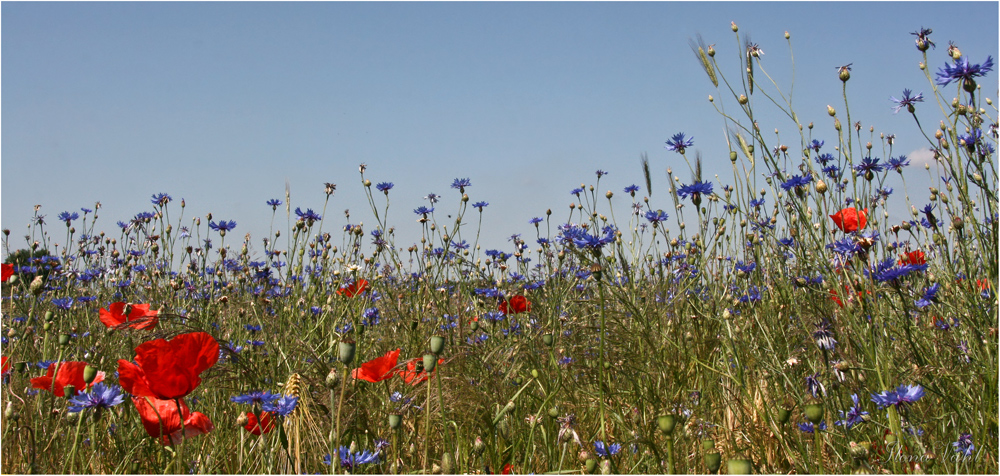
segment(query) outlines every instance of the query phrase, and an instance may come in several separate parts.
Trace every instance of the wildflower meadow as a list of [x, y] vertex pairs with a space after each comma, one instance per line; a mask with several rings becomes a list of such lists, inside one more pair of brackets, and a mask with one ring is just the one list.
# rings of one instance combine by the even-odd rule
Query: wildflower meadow
[[[23, 225], [3, 229], [2, 342], [2, 473], [518, 473], [731, 473], [998, 473], [998, 235], [997, 116], [993, 57], [971, 58], [922, 27], [912, 33], [916, 90], [884, 85], [899, 128], [912, 127], [920, 136], [935, 158], [926, 166], [911, 165], [894, 137], [851, 116], [851, 64], [829, 69], [844, 87], [821, 117], [803, 117], [793, 108], [789, 86], [772, 81], [761, 51], [735, 24], [716, 35], [740, 45], [740, 55], [725, 59], [698, 37], [687, 74], [700, 74], [717, 89], [700, 114], [716, 114], [728, 130], [730, 169], [705, 173], [697, 148], [702, 131], [664, 131], [664, 147], [685, 169], [636, 162], [633, 186], [605, 191], [603, 170], [579, 172], [583, 184], [569, 193], [573, 205], [548, 210], [526, 223], [532, 233], [513, 234], [504, 249], [487, 249], [479, 241], [490, 221], [488, 205], [469, 178], [445, 176], [436, 186], [449, 191], [414, 203], [391, 202], [394, 184], [381, 178], [385, 165], [360, 163], [357, 177], [315, 186], [315, 207], [291, 206], [291, 195], [260, 198], [260, 212], [272, 218], [268, 236], [244, 234], [237, 217], [185, 216], [187, 204], [158, 189], [133, 217], [99, 218], [100, 204], [52, 215], [38, 206]], [[336, 216], [337, 193], [347, 187], [365, 193], [374, 220], [362, 226]], [[794, 127], [766, 125], [754, 113], [778, 111]], [[931, 189], [906, 189], [907, 177], [929, 176]], [[420, 231], [419, 244], [397, 243], [397, 230]], [[904, 220], [889, 220], [892, 207], [909, 211]], [[629, 197], [627, 207], [612, 207], [612, 196]]]

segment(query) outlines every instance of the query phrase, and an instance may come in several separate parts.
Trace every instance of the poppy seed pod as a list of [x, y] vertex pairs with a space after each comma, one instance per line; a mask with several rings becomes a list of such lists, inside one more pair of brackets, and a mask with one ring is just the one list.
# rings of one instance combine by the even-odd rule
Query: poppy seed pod
[[543, 343], [547, 346], [552, 346], [554, 341], [553, 336], [552, 334], [544, 334], [542, 337]]
[[333, 367], [328, 374], [325, 380], [325, 386], [330, 389], [334, 389], [339, 385], [340, 381], [340, 375], [337, 369]]
[[790, 410], [783, 408], [778, 408], [777, 419], [780, 424], [784, 424], [788, 422], [790, 418], [791, 412]]
[[70, 398], [76, 395], [76, 389], [75, 385], [71, 384], [68, 384], [63, 387], [64, 395], [62, 395], [66, 398]]
[[473, 321], [470, 326], [471, 330], [476, 331], [479, 329], [479, 325], [477, 321]]
[[731, 459], [727, 462], [728, 470], [728, 474], [752, 474], [752, 461], [745, 459]]
[[818, 424], [822, 421], [825, 411], [824, 404], [817, 402], [812, 403], [807, 403], [804, 408], [804, 412], [807, 420], [814, 424]]
[[721, 454], [716, 452], [705, 454], [703, 458], [706, 468], [707, 472], [714, 474], [719, 470], [721, 463]]
[[702, 440], [701, 444], [704, 451], [709, 451], [714, 450], [715, 446], [714, 440], [706, 438]]
[[671, 435], [675, 428], [676, 424], [676, 417], [673, 415], [662, 415], [657, 418], [657, 425], [659, 429], [663, 434], [667, 435]]
[[597, 463], [596, 459], [590, 458], [586, 460], [585, 465], [585, 469], [588, 474], [592, 474], [596, 471], [597, 467]]
[[339, 343], [339, 355], [338, 357], [340, 362], [346, 365], [350, 364], [353, 361], [355, 353], [356, 345], [353, 341], [343, 341]]
[[89, 364], [84, 367], [83, 372], [83, 379], [87, 384], [91, 384], [97, 376], [97, 369]]
[[430, 340], [430, 349], [435, 355], [439, 356], [443, 352], [445, 345], [445, 341], [444, 337], [440, 336], [432, 336]]
[[47, 322], [52, 322], [54, 318], [54, 313], [51, 311], [46, 311], [46, 312], [44, 316], [44, 320]]
[[402, 420], [402, 416], [398, 414], [390, 414], [388, 420], [389, 425], [391, 429], [396, 430], [401, 427]]
[[69, 334], [59, 334], [58, 341], [60, 346], [65, 346], [69, 344], [71, 337]]
[[433, 371], [435, 369], [437, 362], [437, 356], [431, 353], [428, 353], [423, 356], [423, 367], [428, 373]]

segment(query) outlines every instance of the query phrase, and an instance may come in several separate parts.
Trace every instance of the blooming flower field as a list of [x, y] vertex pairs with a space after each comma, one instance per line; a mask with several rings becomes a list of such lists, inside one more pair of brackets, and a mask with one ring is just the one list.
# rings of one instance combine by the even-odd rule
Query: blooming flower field
[[[49, 218], [36, 209], [24, 241], [5, 228], [2, 300], [2, 472], [7, 473], [850, 473], [996, 473], [998, 469], [998, 253], [997, 110], [979, 82], [993, 72], [993, 58], [967, 58], [954, 46], [936, 48], [930, 28], [913, 32], [927, 89], [886, 103], [922, 134], [934, 155], [931, 190], [891, 190], [886, 179], [921, 172], [894, 149], [895, 137], [865, 129], [849, 115], [851, 65], [835, 68], [844, 89], [844, 107], [777, 136], [754, 118], [755, 107], [778, 107], [797, 123], [797, 115], [767, 74], [760, 47], [747, 41], [734, 73], [717, 63], [713, 47], [693, 42], [696, 59], [721, 95], [710, 100], [729, 128], [731, 171], [730, 181], [703, 176], [694, 134], [669, 131], [665, 148], [690, 166], [690, 180], [668, 169], [669, 183], [655, 180], [645, 160], [633, 186], [601, 193], [602, 169], [590, 184], [573, 190], [569, 216], [551, 211], [530, 221], [536, 236], [512, 235], [507, 249], [485, 249], [478, 243], [490, 204], [476, 199], [471, 179], [454, 178], [450, 193], [412, 205], [421, 243], [399, 247], [387, 212], [394, 183], [370, 181], [366, 164], [359, 167], [361, 185], [377, 221], [374, 225], [334, 224], [325, 207], [336, 200], [337, 184], [326, 183], [324, 208], [290, 208], [289, 197], [261, 199], [262, 211], [287, 218], [288, 229], [272, 229], [256, 252], [236, 220], [184, 218], [185, 203], [161, 192], [151, 195], [152, 210], [110, 225], [97, 220], [98, 206]], [[889, 221], [892, 206], [912, 211], [905, 221]], [[627, 210], [611, 206], [616, 193], [631, 198]]]

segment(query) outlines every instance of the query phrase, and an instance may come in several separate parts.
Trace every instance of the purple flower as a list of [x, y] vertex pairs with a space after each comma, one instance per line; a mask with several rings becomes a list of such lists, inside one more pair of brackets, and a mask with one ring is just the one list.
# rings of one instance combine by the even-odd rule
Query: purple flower
[[678, 197], [685, 199], [691, 196], [693, 201], [700, 198], [700, 195], [709, 195], [713, 193], [713, 184], [710, 182], [703, 182], [699, 180], [690, 185], [683, 185], [677, 189]]
[[272, 207], [272, 210], [276, 210], [277, 207], [283, 204], [284, 203], [280, 200], [276, 199], [271, 199], [266, 202], [266, 204]]
[[902, 155], [897, 158], [889, 158], [886, 165], [886, 169], [893, 169], [899, 173], [902, 173], [902, 167], [910, 165], [910, 162], [905, 155]]
[[299, 396], [282, 395], [278, 400], [264, 403], [262, 409], [283, 417], [292, 413], [296, 407], [299, 400]]
[[923, 97], [922, 93], [918, 93], [916, 96], [911, 96], [912, 91], [904, 88], [902, 98], [898, 99], [891, 96], [889, 99], [897, 104], [893, 108], [893, 112], [898, 113], [903, 107], [907, 108], [908, 112], [914, 112], [915, 103], [919, 102], [923, 102]]
[[472, 207], [477, 208], [481, 213], [483, 209], [483, 208], [487, 207], [490, 203], [483, 201], [478, 201], [480, 202], [473, 203]]
[[618, 453], [621, 449], [621, 445], [617, 443], [613, 443], [607, 446], [602, 440], [598, 440], [594, 442], [595, 451], [598, 456], [605, 458], [612, 456]]
[[452, 188], [460, 190], [460, 192], [464, 193], [464, 189], [471, 186], [471, 182], [469, 178], [456, 178], [451, 185]]
[[376, 185], [376, 189], [383, 193], [387, 195], [390, 189], [391, 190], [394, 186], [394, 184], [390, 182], [381, 182]]
[[956, 442], [952, 442], [956, 453], [959, 453], [966, 457], [971, 456], [974, 451], [975, 451], [975, 447], [972, 441], [972, 435], [968, 433], [963, 433]]
[[794, 176], [789, 179], [781, 184], [781, 188], [786, 191], [790, 192], [800, 187], [804, 187], [808, 185], [812, 180], [812, 175], [802, 175], [800, 176]]
[[629, 186], [624, 189], [624, 192], [632, 195], [640, 189], [637, 185], [634, 184]]
[[666, 142], [666, 149], [683, 154], [686, 148], [693, 146], [693, 138], [686, 138], [684, 133], [678, 133], [673, 135], [671, 139]]
[[937, 85], [946, 86], [953, 81], [963, 81], [966, 86], [970, 85], [975, 85], [974, 78], [983, 76], [992, 70], [993, 66], [992, 56], [988, 56], [986, 60], [981, 64], [971, 64], [967, 57], [956, 60], [953, 65], [946, 65], [938, 70], [937, 75]]
[[940, 283], [935, 283], [935, 284], [925, 289], [923, 295], [920, 299], [915, 302], [915, 305], [919, 308], [923, 308], [927, 307], [936, 302], [936, 295], [940, 287]]
[[155, 205], [163, 206], [170, 202], [173, 199], [168, 194], [164, 193], [153, 194], [151, 199], [151, 203]]
[[426, 216], [426, 215], [431, 213], [435, 210], [432, 208], [428, 209], [428, 208], [424, 206], [417, 207], [419, 208], [413, 210], [415, 214], [420, 215]]
[[306, 212], [302, 212], [300, 208], [297, 207], [295, 211], [296, 215], [299, 217], [299, 221], [304, 221], [311, 225], [316, 221], [322, 220], [322, 217], [316, 213], [310, 208]]
[[68, 410], [72, 413], [78, 413], [88, 409], [93, 409], [98, 410], [115, 406], [122, 403], [124, 399], [119, 387], [115, 386], [108, 386], [103, 382], [99, 382], [93, 386], [90, 392], [85, 393], [81, 393], [69, 399], [69, 405]]
[[817, 396], [817, 391], [825, 396], [825, 387], [818, 381], [819, 374], [818, 372], [805, 378], [807, 386], [807, 390], [815, 399]]
[[[802, 432], [813, 434], [816, 428], [812, 422], [808, 422], [797, 424]], [[818, 426], [818, 431], [825, 431], [827, 427], [826, 422], [821, 422]]]
[[220, 220], [217, 224], [213, 221], [209, 223], [209, 227], [214, 230], [218, 231], [222, 233], [229, 231], [235, 228], [237, 222], [230, 220], [231, 221]]
[[647, 211], [645, 214], [645, 218], [650, 222], [655, 225], [668, 219], [668, 214], [663, 211], [659, 209], [655, 211]]
[[869, 414], [869, 412], [863, 411], [859, 401], [859, 398], [857, 394], [852, 394], [852, 399], [854, 404], [846, 414], [842, 411], [840, 411], [843, 420], [839, 420], [835, 422], [835, 425], [844, 426], [848, 429], [859, 423], [866, 421], [865, 416]]
[[871, 394], [872, 401], [877, 404], [881, 409], [892, 405], [899, 406], [904, 404], [913, 403], [920, 399], [924, 395], [924, 391], [922, 387], [918, 385], [909, 386], [905, 385], [901, 385], [894, 390], [884, 391], [878, 394]]

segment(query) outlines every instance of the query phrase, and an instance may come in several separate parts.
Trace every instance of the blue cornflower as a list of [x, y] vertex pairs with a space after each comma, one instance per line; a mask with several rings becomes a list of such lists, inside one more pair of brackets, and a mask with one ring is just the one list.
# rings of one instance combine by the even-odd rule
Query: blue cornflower
[[79, 214], [75, 212], [70, 212], [66, 211], [59, 214], [58, 217], [59, 220], [66, 222], [67, 226], [70, 225], [71, 221], [75, 220], [79, 218]]
[[890, 258], [876, 265], [872, 271], [865, 270], [865, 274], [869, 276], [873, 279], [880, 282], [892, 282], [901, 278], [914, 271], [923, 271], [927, 269], [927, 264], [906, 264], [895, 266], [895, 259]]
[[589, 234], [584, 228], [576, 226], [570, 226], [563, 231], [563, 235], [567, 240], [572, 242], [576, 247], [595, 251], [600, 249], [605, 245], [614, 241], [616, 229], [613, 226], [609, 225], [602, 230], [603, 236]]
[[634, 184], [629, 186], [624, 189], [624, 192], [634, 196], [635, 192], [637, 192], [640, 188], [636, 185]]
[[915, 96], [911, 96], [911, 90], [907, 89], [904, 89], [902, 99], [897, 99], [894, 97], [890, 97], [890, 100], [898, 104], [893, 107], [893, 112], [898, 113], [900, 109], [906, 107], [909, 112], [914, 113], [914, 104], [917, 102], [923, 102], [923, 97], [922, 93], [919, 93]]
[[789, 179], [781, 184], [781, 188], [788, 192], [795, 190], [800, 190], [809, 184], [812, 180], [812, 176], [807, 174], [808, 175], [801, 175], [793, 176]]
[[826, 247], [841, 256], [845, 261], [849, 259], [854, 255], [863, 251], [860, 245], [851, 238], [849, 236], [842, 239], [826, 245]]
[[816, 343], [819, 348], [831, 351], [835, 350], [836, 340], [831, 332], [829, 322], [825, 319], [816, 326], [817, 330], [813, 332], [813, 337]]
[[974, 128], [967, 134], [958, 136], [959, 141], [965, 143], [966, 147], [970, 149], [970, 150], [974, 149], [976, 143], [982, 139], [982, 130], [978, 128]]
[[854, 169], [859, 173], [865, 173], [870, 171], [875, 172], [882, 172], [884, 168], [884, 165], [879, 163], [881, 159], [877, 158], [866, 157], [862, 160], [861, 164], [855, 166]]
[[425, 206], [421, 206], [416, 209], [413, 210], [415, 214], [420, 215], [422, 215], [426, 217], [426, 215], [431, 213], [434, 211], [434, 207], [429, 209]]
[[221, 235], [235, 228], [237, 222], [230, 220], [231, 221], [220, 220], [217, 224], [213, 221], [209, 222], [209, 227], [214, 230], [219, 231]]
[[686, 138], [684, 133], [677, 133], [671, 137], [671, 139], [666, 142], [666, 149], [683, 154], [686, 148], [693, 146], [693, 137], [689, 138]]
[[795, 246], [795, 242], [794, 238], [790, 237], [786, 238], [781, 238], [778, 240], [780, 244], [784, 246], [791, 247]]
[[279, 399], [282, 396], [278, 394], [273, 394], [267, 391], [253, 391], [242, 395], [231, 397], [231, 402], [250, 405], [257, 404], [267, 404]]
[[296, 215], [299, 217], [299, 221], [305, 221], [308, 225], [312, 225], [316, 221], [322, 220], [322, 217], [316, 213], [310, 208], [305, 212], [302, 212], [300, 208], [297, 207], [295, 211]]
[[271, 199], [266, 202], [266, 204], [272, 207], [272, 210], [276, 210], [277, 207], [283, 204], [282, 200], [276, 199]]
[[993, 66], [992, 56], [988, 56], [985, 62], [981, 64], [971, 64], [967, 57], [955, 61], [953, 67], [947, 64], [937, 72], [937, 84], [941, 86], [946, 86], [952, 82], [961, 80], [967, 85], [974, 85], [974, 78], [983, 76], [992, 70]]
[[937, 48], [936, 46], [927, 36], [932, 33], [932, 29], [920, 27], [922, 28], [916, 32], [912, 32], [909, 34], [917, 36], [916, 40], [915, 40], [918, 50], [922, 51], [926, 51], [928, 48], [928, 46]]
[[842, 411], [840, 411], [843, 420], [839, 420], [835, 422], [835, 425], [844, 426], [848, 429], [852, 428], [853, 426], [866, 420], [864, 417], [869, 414], [869, 412], [863, 411], [857, 394], [852, 394], [853, 405], [846, 414]]
[[264, 403], [262, 409], [283, 417], [292, 413], [296, 407], [299, 400], [299, 396], [282, 395], [280, 398]]
[[68, 410], [72, 413], [78, 413], [88, 409], [92, 409], [99, 410], [112, 407], [124, 402], [124, 396], [121, 392], [120, 387], [114, 386], [108, 386], [103, 382], [97, 382], [88, 393], [80, 393], [69, 399], [69, 405]]
[[52, 299], [51, 301], [53, 305], [62, 310], [69, 310], [74, 302], [74, 298], [70, 297], [62, 298]]
[[655, 211], [650, 210], [646, 212], [645, 217], [649, 222], [655, 225], [668, 219], [668, 214], [662, 210], [659, 209]]
[[557, 361], [558, 365], [565, 367], [573, 363], [574, 359], [573, 358], [568, 356], [564, 356]]
[[811, 394], [813, 398], [817, 398], [818, 392], [825, 396], [825, 387], [818, 381], [819, 372], [815, 373], [815, 374], [805, 377], [807, 387], [807, 391]]
[[571, 195], [576, 195], [578, 198], [580, 194], [584, 192], [584, 188], [574, 188], [574, 189], [570, 191]]
[[799, 423], [798, 425], [801, 431], [812, 434], [817, 427], [819, 431], [825, 431], [827, 427], [826, 422], [820, 422], [819, 426], [814, 426], [814, 424], [810, 422], [806, 422], [804, 423]]
[[809, 145], [806, 148], [811, 149], [818, 153], [820, 149], [825, 143], [825, 141], [821, 141], [819, 140], [813, 139]]
[[[338, 458], [340, 462], [340, 467], [348, 469], [352, 469], [356, 466], [364, 464], [380, 464], [379, 453], [368, 450], [364, 450], [359, 452], [351, 453], [350, 448], [346, 446], [341, 446], [338, 451]], [[331, 455], [325, 455], [323, 463], [327, 465], [332, 464]]]
[[923, 308], [927, 307], [936, 302], [936, 294], [940, 287], [940, 283], [936, 283], [931, 286], [925, 289], [923, 295], [919, 300], [915, 301], [915, 305], [919, 308]]
[[922, 387], [918, 385], [909, 386], [905, 385], [900, 385], [896, 390], [884, 391], [878, 394], [871, 394], [872, 401], [882, 408], [894, 405], [898, 406], [910, 403], [914, 403], [924, 395], [924, 391]]
[[254, 325], [248, 324], [243, 327], [247, 330], [252, 333], [259, 332], [263, 329], [260, 325]]
[[820, 165], [824, 167], [830, 162], [836, 159], [832, 154], [828, 153], [824, 153], [817, 156], [814, 160]]
[[380, 312], [377, 308], [374, 307], [363, 310], [363, 316], [362, 325], [367, 326], [371, 326], [379, 324], [381, 321], [381, 316]]
[[92, 212], [93, 212], [93, 210], [86, 208], [82, 208], [80, 209], [85, 215]]
[[543, 221], [543, 219], [539, 217], [535, 217], [529, 220], [529, 224], [536, 225], [536, 226]]
[[478, 202], [474, 202], [472, 206], [482, 212], [483, 208], [488, 207], [489, 203], [484, 201], [480, 201]]
[[685, 199], [691, 196], [693, 201], [699, 201], [701, 195], [709, 195], [713, 193], [713, 184], [710, 182], [703, 182], [699, 180], [690, 185], [683, 185], [677, 189], [678, 196], [682, 199]]
[[160, 193], [152, 195], [151, 203], [159, 206], [163, 206], [172, 201], [172, 197], [165, 193]]
[[608, 172], [604, 171], [599, 169], [595, 172], [597, 176], [598, 179], [605, 175], [608, 175]]
[[605, 458], [612, 456], [618, 453], [621, 449], [621, 445], [617, 443], [614, 443], [607, 445], [601, 440], [598, 440], [594, 442], [595, 451], [598, 456]]
[[431, 203], [429, 204], [433, 205], [436, 204], [439, 200], [440, 197], [436, 194], [434, 193], [430, 193], [423, 198], [427, 200]]
[[395, 185], [391, 182], [381, 182], [376, 185], [376, 189], [381, 192], [382, 192], [387, 195], [390, 189], [391, 190], [394, 186]]
[[972, 435], [969, 433], [963, 433], [956, 442], [953, 442], [953, 447], [955, 448], [955, 452], [967, 457], [972, 455], [975, 450], [975, 447], [972, 441]]
[[457, 178], [452, 181], [451, 188], [460, 190], [460, 192], [464, 193], [464, 189], [471, 186], [471, 182], [469, 178]]

